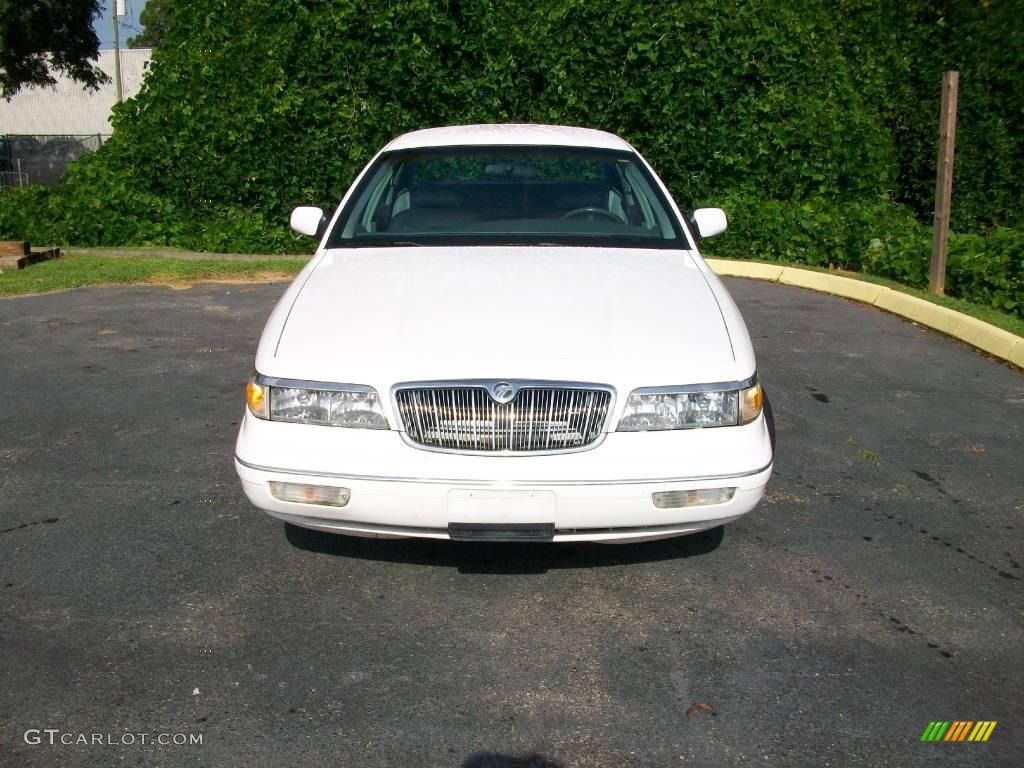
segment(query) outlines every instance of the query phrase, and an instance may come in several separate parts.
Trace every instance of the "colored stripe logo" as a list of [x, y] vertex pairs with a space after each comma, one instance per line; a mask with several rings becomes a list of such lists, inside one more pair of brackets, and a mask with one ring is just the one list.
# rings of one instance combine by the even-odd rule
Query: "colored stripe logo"
[[978, 742], [988, 741], [998, 721], [931, 721], [920, 738], [921, 742], [961, 742], [965, 741]]

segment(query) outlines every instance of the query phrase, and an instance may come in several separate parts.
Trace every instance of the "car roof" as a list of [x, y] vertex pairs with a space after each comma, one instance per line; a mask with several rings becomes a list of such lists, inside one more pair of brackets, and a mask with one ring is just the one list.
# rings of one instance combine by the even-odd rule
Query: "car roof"
[[526, 145], [584, 147], [633, 151], [631, 146], [618, 136], [607, 132], [586, 128], [563, 126], [527, 124], [479, 124], [425, 129], [404, 134], [395, 139], [384, 148], [388, 151], [446, 146], [469, 146]]

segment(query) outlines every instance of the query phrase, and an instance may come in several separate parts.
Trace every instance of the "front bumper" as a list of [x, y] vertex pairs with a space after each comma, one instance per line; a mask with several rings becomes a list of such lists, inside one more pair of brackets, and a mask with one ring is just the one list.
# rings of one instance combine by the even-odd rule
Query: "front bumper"
[[[235, 465], [249, 501], [272, 516], [303, 527], [360, 536], [450, 539], [453, 533], [475, 525], [485, 527], [480, 537], [494, 539], [519, 538], [516, 527], [544, 526], [551, 541], [636, 541], [688, 534], [733, 521], [753, 509], [761, 499], [772, 468], [771, 448], [763, 417], [744, 427], [652, 433], [611, 433], [593, 450], [559, 455], [502, 457], [442, 454], [413, 448], [397, 432], [320, 427], [261, 421], [246, 413], [239, 435]], [[346, 487], [351, 490], [351, 500], [342, 508], [278, 500], [270, 493], [270, 481]], [[663, 509], [654, 506], [652, 493], [720, 488], [736, 488], [732, 499], [722, 504]]]

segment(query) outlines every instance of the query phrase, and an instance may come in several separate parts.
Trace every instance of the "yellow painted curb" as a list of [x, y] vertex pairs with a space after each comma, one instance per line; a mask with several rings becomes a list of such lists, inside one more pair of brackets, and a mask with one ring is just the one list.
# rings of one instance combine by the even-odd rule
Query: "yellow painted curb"
[[881, 286], [840, 276], [786, 267], [782, 272], [779, 281], [784, 284], [811, 289], [845, 297], [873, 305], [882, 290], [888, 290]]
[[748, 262], [737, 260], [727, 260], [709, 258], [705, 260], [717, 274], [732, 276], [745, 277], [770, 281], [777, 281], [785, 268], [780, 265], [774, 265], [755, 262]]
[[1024, 368], [1024, 339], [1019, 339], [1011, 349], [1007, 359], [1011, 362], [1019, 367]]
[[877, 307], [958, 338], [958, 331], [964, 320], [972, 319], [960, 312], [933, 304], [923, 299], [905, 294], [885, 287], [873, 303]]
[[866, 303], [956, 338], [996, 357], [1024, 368], [1024, 338], [962, 313], [886, 287], [842, 276], [790, 267], [753, 262], [707, 258], [706, 262], [716, 274], [764, 280], [827, 293]]
[[971, 317], [966, 317], [957, 332], [957, 337], [972, 345], [1003, 359], [1008, 359], [1011, 352], [1016, 345], [1020, 341], [1020, 337]]

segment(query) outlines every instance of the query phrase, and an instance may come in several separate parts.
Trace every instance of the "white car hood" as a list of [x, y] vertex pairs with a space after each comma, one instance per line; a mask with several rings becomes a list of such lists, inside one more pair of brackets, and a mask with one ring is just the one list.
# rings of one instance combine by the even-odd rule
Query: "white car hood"
[[706, 279], [687, 251], [553, 247], [401, 247], [333, 250], [324, 255], [299, 292], [278, 335], [269, 325], [257, 357], [257, 370], [267, 375], [308, 380], [368, 384], [384, 391], [397, 382], [475, 378], [567, 380], [610, 384], [619, 388], [733, 380], [752, 372], [738, 372], [730, 338], [719, 304]]

